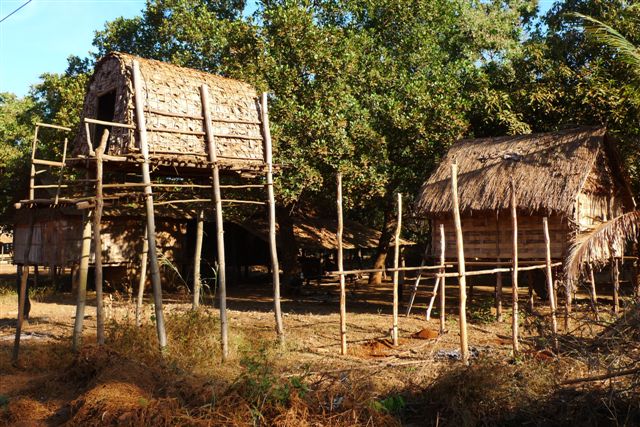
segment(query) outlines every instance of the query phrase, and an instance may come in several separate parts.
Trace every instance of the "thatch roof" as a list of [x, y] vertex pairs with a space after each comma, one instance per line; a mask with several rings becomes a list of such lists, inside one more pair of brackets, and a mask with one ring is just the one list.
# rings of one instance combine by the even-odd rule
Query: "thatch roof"
[[[460, 206], [462, 212], [508, 209], [510, 205], [510, 182], [514, 180], [518, 209], [527, 212], [543, 211], [569, 216], [574, 208], [575, 201], [598, 157], [602, 153], [608, 158], [614, 175], [622, 175], [620, 164], [608, 143], [605, 128], [583, 127], [576, 129], [527, 135], [461, 140], [453, 145], [438, 167], [421, 189], [416, 204], [417, 213], [426, 216], [450, 213], [452, 209], [450, 182], [452, 162], [457, 162]], [[626, 197], [631, 198], [628, 186], [622, 185]], [[624, 181], [623, 176], [617, 176], [617, 181]]]
[[[112, 121], [135, 125], [132, 72], [132, 61], [137, 60], [140, 65], [143, 87], [145, 115], [148, 131], [150, 153], [206, 154], [206, 145], [203, 135], [153, 131], [152, 128], [166, 128], [198, 133], [203, 131], [200, 87], [205, 83], [209, 88], [212, 121], [219, 157], [237, 157], [257, 159], [263, 159], [263, 144], [256, 91], [248, 84], [208, 73], [117, 52], [111, 52], [97, 62], [94, 73], [89, 83], [81, 118], [99, 118], [106, 112], [100, 111], [99, 97], [109, 94], [115, 95], [115, 107]], [[137, 151], [138, 145], [133, 130], [119, 128], [112, 128], [107, 154], [122, 155]], [[75, 152], [84, 154], [88, 152], [84, 124], [81, 124], [75, 143]], [[92, 134], [94, 144], [98, 137]]]
[[[337, 250], [337, 219], [328, 219], [301, 215], [294, 218], [294, 232], [295, 238], [300, 248], [311, 250]], [[368, 227], [356, 221], [345, 219], [343, 231], [343, 248], [348, 250], [353, 249], [372, 249], [377, 247], [380, 236], [380, 231]], [[263, 240], [268, 242], [268, 225], [265, 219], [252, 219], [236, 223], [242, 228]], [[401, 245], [413, 245], [414, 242], [400, 238]], [[395, 246], [395, 239], [392, 238], [391, 246]], [[278, 239], [279, 241], [279, 227], [277, 226]]]

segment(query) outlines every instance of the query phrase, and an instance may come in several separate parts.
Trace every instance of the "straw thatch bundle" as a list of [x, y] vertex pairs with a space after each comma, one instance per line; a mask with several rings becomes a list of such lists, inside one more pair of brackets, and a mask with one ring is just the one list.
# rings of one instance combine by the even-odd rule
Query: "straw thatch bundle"
[[[105, 56], [97, 63], [85, 97], [82, 118], [92, 118], [135, 125], [135, 115], [133, 95], [132, 62], [135, 58], [139, 63], [143, 82], [144, 105], [149, 144], [151, 154], [206, 155], [206, 144], [203, 136], [196, 133], [203, 131], [202, 110], [200, 88], [203, 84], [208, 85], [213, 126], [219, 157], [233, 157], [263, 159], [263, 145], [257, 94], [251, 86], [242, 82], [183, 67], [121, 53], [114, 52]], [[138, 144], [133, 130], [114, 127], [111, 131], [107, 154], [124, 155], [137, 152]], [[88, 150], [84, 124], [80, 126], [75, 145], [75, 153], [86, 154]], [[154, 131], [153, 128], [175, 129], [197, 134], [185, 134]], [[92, 142], [98, 140], [96, 127], [92, 125]]]
[[[517, 209], [527, 212], [546, 212], [571, 217], [576, 205], [577, 196], [583, 188], [594, 166], [606, 163], [607, 175], [620, 184], [624, 192], [623, 199], [630, 200], [631, 194], [622, 175], [620, 165], [608, 144], [604, 128], [583, 127], [577, 129], [538, 134], [462, 140], [453, 145], [437, 169], [420, 190], [416, 206], [418, 213], [424, 215], [437, 215], [450, 213], [452, 209], [450, 194], [450, 164], [455, 161], [458, 165], [459, 175], [458, 180], [461, 210], [465, 212], [474, 211], [491, 211], [508, 209], [510, 201], [510, 181], [515, 182]], [[590, 192], [597, 192], [598, 188], [591, 188]]]

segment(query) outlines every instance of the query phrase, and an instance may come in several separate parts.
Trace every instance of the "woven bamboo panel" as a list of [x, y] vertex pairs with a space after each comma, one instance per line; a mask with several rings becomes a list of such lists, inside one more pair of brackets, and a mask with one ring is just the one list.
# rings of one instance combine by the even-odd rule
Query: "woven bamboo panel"
[[[462, 217], [462, 226], [465, 257], [469, 259], [473, 258], [510, 260], [512, 255], [512, 238], [513, 230], [509, 213], [505, 211], [500, 216], [497, 222], [495, 213], [484, 215]], [[523, 259], [544, 259], [546, 250], [544, 240], [542, 221], [542, 216], [522, 216], [518, 218], [518, 241], [519, 257]], [[568, 222], [560, 216], [550, 216], [549, 221], [551, 252], [552, 258], [559, 259], [565, 257], [569, 246], [570, 230]], [[434, 220], [432, 236], [432, 255], [438, 255], [440, 246], [439, 237], [439, 225], [443, 223], [445, 230], [445, 254], [447, 259], [452, 260], [457, 257], [455, 229], [452, 218]]]
[[[252, 87], [244, 83], [195, 70], [179, 67], [166, 63], [119, 53], [111, 53], [98, 62], [85, 99], [83, 117], [97, 118], [98, 97], [115, 89], [116, 104], [113, 121], [135, 125], [135, 116], [131, 64], [134, 59], [139, 62], [143, 81], [144, 105], [150, 153], [173, 153], [181, 155], [198, 154], [203, 155], [207, 153], [204, 135], [157, 131], [152, 128], [198, 133], [204, 131], [200, 90], [203, 83], [209, 87], [212, 122], [218, 156], [256, 159], [263, 160], [263, 143], [257, 94]], [[123, 155], [137, 151], [138, 145], [134, 131], [114, 128], [109, 143], [108, 154]], [[76, 141], [76, 152], [84, 153], [88, 151], [85, 132], [82, 125]], [[175, 117], [175, 115], [190, 116], [186, 117]], [[93, 142], [97, 136], [92, 135]]]

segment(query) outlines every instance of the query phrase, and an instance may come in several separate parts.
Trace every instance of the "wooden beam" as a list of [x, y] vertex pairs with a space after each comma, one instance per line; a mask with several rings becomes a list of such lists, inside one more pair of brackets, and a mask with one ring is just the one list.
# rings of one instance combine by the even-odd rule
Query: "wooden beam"
[[267, 166], [266, 173], [266, 182], [268, 203], [269, 229], [269, 245], [271, 262], [274, 302], [274, 311], [276, 331], [278, 337], [281, 345], [284, 345], [285, 339], [281, 308], [279, 264], [277, 251], [276, 228], [276, 217], [275, 200], [273, 178], [273, 172], [274, 168], [273, 161], [272, 143], [269, 122], [267, 93], [262, 93], [260, 107], [261, 105], [261, 115], [262, 129], [264, 140], [264, 159]]
[[397, 193], [397, 218], [395, 234], [394, 257], [393, 287], [393, 328], [392, 337], [394, 346], [398, 346], [398, 328], [399, 294], [399, 274], [400, 242], [400, 238], [402, 223], [402, 193]]
[[40, 122], [38, 122], [37, 121], [36, 126], [41, 127], [51, 128], [54, 129], [66, 131], [71, 131], [72, 129], [58, 125], [49, 124]]
[[557, 319], [556, 314], [557, 310], [554, 287], [553, 284], [553, 278], [551, 258], [551, 251], [548, 221], [548, 217], [543, 217], [543, 231], [545, 243], [546, 269], [547, 289], [551, 312], [552, 329], [554, 342], [554, 348], [557, 352], [559, 348], [557, 333]]
[[209, 94], [207, 85], [201, 85], [201, 100], [204, 120], [204, 124], [209, 160], [212, 164], [211, 168], [213, 197], [215, 209], [217, 256], [218, 256], [218, 284], [219, 304], [221, 324], [221, 336], [222, 358], [225, 362], [228, 357], [228, 327], [226, 307], [226, 266], [224, 240], [224, 228], [222, 208], [222, 200], [220, 190], [219, 168], [217, 164], [217, 150], [213, 130], [211, 124], [211, 117], [209, 109]]
[[157, 334], [160, 348], [165, 349], [167, 342], [164, 321], [162, 294], [162, 287], [157, 253], [155, 223], [154, 204], [151, 183], [149, 157], [149, 148], [147, 138], [147, 132], [144, 111], [142, 85], [143, 84], [138, 61], [134, 59], [132, 65], [133, 70], [134, 100], [140, 149], [143, 157], [141, 168], [143, 182], [148, 185], [144, 188], [148, 235], [150, 271], [152, 283]]
[[469, 364], [469, 355], [466, 312], [466, 275], [464, 249], [458, 194], [457, 174], [458, 170], [457, 165], [454, 161], [451, 166], [451, 185], [454, 223], [456, 235], [456, 241], [458, 262], [459, 280], [459, 321], [460, 331], [461, 359], [464, 364]]
[[337, 228], [337, 244], [338, 248], [337, 253], [337, 257], [340, 282], [340, 326], [341, 348], [341, 354], [346, 356], [347, 352], [346, 321], [346, 287], [343, 260], [343, 246], [342, 242], [343, 234], [343, 219], [342, 196], [342, 176], [340, 172], [338, 172], [337, 177], [337, 200], [336, 198], [338, 223]]
[[512, 262], [513, 266], [512, 275], [512, 342], [514, 358], [519, 355], [519, 340], [518, 336], [519, 332], [518, 315], [518, 233], [517, 210], [517, 206], [514, 182], [512, 180], [510, 184], [511, 194], [510, 202], [512, 226]]

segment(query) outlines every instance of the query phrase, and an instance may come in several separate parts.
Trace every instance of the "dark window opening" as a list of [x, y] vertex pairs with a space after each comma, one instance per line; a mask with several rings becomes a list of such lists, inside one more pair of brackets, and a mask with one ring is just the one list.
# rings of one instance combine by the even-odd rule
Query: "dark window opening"
[[[112, 90], [98, 97], [97, 115], [97, 119], [103, 121], [113, 122], [115, 113], [116, 91]], [[96, 130], [93, 141], [93, 148], [95, 149], [99, 144], [105, 129], [109, 130], [110, 136], [112, 131], [112, 126], [96, 125]], [[105, 148], [105, 152], [108, 152], [110, 137]]]

